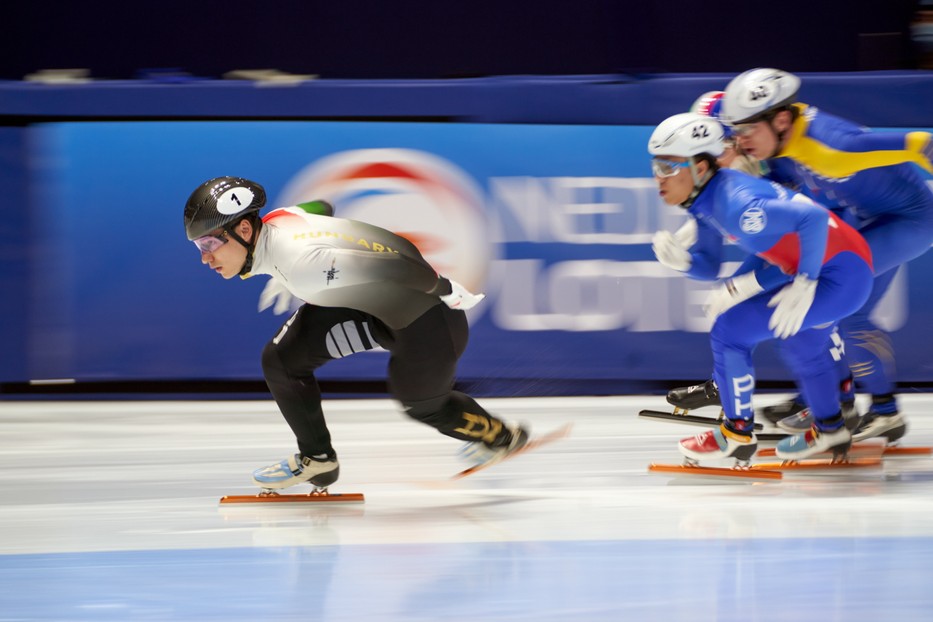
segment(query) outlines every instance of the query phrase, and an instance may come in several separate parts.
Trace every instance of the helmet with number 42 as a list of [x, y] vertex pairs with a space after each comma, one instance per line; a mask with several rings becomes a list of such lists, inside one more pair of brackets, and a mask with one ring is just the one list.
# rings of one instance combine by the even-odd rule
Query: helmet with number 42
[[656, 156], [691, 157], [702, 154], [708, 154], [716, 158], [722, 155], [724, 150], [723, 141], [724, 133], [722, 125], [715, 118], [695, 113], [681, 113], [668, 118], [656, 127], [649, 139], [648, 150], [651, 155]]

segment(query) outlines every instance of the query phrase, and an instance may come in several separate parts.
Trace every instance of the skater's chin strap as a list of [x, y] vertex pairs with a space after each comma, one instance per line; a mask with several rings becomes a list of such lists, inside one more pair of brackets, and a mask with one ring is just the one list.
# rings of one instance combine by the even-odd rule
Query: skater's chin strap
[[234, 227], [224, 227], [224, 229], [230, 237], [246, 248], [247, 252], [246, 258], [242, 267], [237, 275], [247, 279], [252, 268], [254, 256], [253, 256], [255, 248], [262, 225], [262, 221], [257, 218], [249, 220], [252, 225], [253, 233], [251, 237], [251, 242], [246, 241], [235, 232]]
[[680, 204], [683, 209], [689, 209], [706, 186], [719, 169], [711, 166], [702, 178], [698, 175], [695, 157], [690, 157], [689, 162], [690, 173], [694, 182], [694, 187], [690, 194], [685, 201]]

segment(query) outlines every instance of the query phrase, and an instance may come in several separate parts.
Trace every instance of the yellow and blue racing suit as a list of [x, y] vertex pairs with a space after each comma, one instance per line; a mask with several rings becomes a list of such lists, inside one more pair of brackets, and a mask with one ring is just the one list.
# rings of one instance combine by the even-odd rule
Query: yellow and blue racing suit
[[863, 235], [871, 249], [875, 273], [875, 282], [869, 299], [855, 314], [841, 321], [840, 328], [848, 349], [843, 363], [852, 373], [861, 388], [875, 396], [875, 412], [896, 412], [893, 355], [889, 337], [868, 318], [890, 286], [899, 266], [924, 253], [933, 243], [933, 195], [921, 171], [932, 173], [933, 140], [928, 132], [873, 131], [804, 104], [795, 104], [799, 114], [780, 153], [768, 161], [767, 177], [806, 195], [840, 215]]

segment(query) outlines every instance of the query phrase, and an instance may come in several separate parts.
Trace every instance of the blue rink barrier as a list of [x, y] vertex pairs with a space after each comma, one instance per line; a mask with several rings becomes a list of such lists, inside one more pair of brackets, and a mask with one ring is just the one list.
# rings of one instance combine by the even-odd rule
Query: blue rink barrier
[[[708, 377], [712, 363], [701, 305], [707, 288], [657, 264], [649, 247], [654, 230], [677, 228], [685, 216], [657, 199], [645, 145], [656, 118], [646, 121], [644, 107], [629, 110], [640, 123], [615, 123], [620, 111], [582, 96], [584, 111], [573, 114], [572, 96], [601, 86], [590, 77], [563, 79], [488, 79], [471, 98], [456, 87], [430, 98], [403, 96], [435, 85], [391, 83], [377, 104], [356, 94], [356, 106], [341, 106], [344, 89], [318, 82], [308, 86], [335, 92], [307, 108], [305, 116], [326, 116], [340, 108], [345, 116], [449, 117], [472, 122], [269, 120], [142, 120], [146, 117], [234, 116], [236, 110], [226, 98], [205, 96], [224, 92], [242, 105], [242, 92], [257, 99], [239, 117], [287, 115], [288, 94], [304, 102], [302, 89], [215, 82], [147, 91], [146, 85], [90, 85], [90, 89], [33, 85], [0, 86], [0, 115], [27, 115], [27, 125], [0, 129], [0, 183], [10, 189], [2, 206], [0, 253], [7, 269], [2, 272], [0, 384], [68, 378], [79, 382], [216, 381], [259, 380], [259, 351], [286, 318], [255, 310], [266, 277], [226, 282], [200, 265], [196, 250], [183, 234], [181, 211], [189, 192], [206, 178], [227, 174], [247, 176], [265, 184], [272, 208], [318, 197], [334, 202], [338, 216], [363, 219], [413, 237], [439, 271], [489, 296], [470, 316], [473, 337], [458, 374], [480, 393], [525, 395], [626, 391], [653, 383]], [[927, 285], [933, 261], [927, 253], [899, 275], [878, 317], [892, 331], [902, 383], [923, 383], [933, 379], [928, 327], [933, 319], [933, 294]], [[709, 84], [710, 77], [677, 76], [637, 83], [656, 90], [651, 100], [679, 111]], [[383, 380], [386, 354], [368, 352], [333, 362], [318, 373], [323, 380]], [[756, 354], [760, 380], [790, 379], [769, 343]], [[485, 96], [482, 89], [515, 91], [511, 108]], [[903, 88], [929, 89], [927, 80], [897, 74]], [[525, 123], [477, 123], [484, 105], [487, 115]], [[525, 100], [533, 93], [554, 95], [538, 109]], [[378, 84], [342, 85], [373, 94]], [[32, 104], [16, 98], [27, 92], [39, 94]], [[901, 127], [932, 128], [930, 118], [923, 124], [903, 123]]]
[[[196, 249], [184, 238], [180, 212], [186, 197], [205, 177], [233, 173], [265, 183], [272, 206], [289, 205], [315, 196], [331, 200], [340, 216], [368, 220], [422, 241], [426, 257], [442, 272], [489, 297], [471, 316], [473, 340], [461, 367], [462, 378], [482, 382], [531, 379], [569, 381], [644, 381], [707, 376], [711, 363], [702, 306], [706, 286], [664, 268], [651, 256], [650, 237], [658, 228], [676, 229], [685, 216], [657, 199], [644, 148], [651, 127], [284, 122], [85, 122], [41, 124], [31, 127], [30, 159], [44, 164], [36, 169], [26, 230], [31, 260], [22, 280], [11, 283], [22, 310], [16, 330], [25, 349], [22, 359], [5, 357], [5, 380], [72, 378], [83, 380], [214, 379], [259, 378], [259, 351], [285, 318], [255, 311], [265, 277], [227, 282], [200, 265]], [[927, 330], [933, 300], [923, 284], [930, 265], [924, 256], [896, 283], [886, 304], [885, 320], [894, 331], [904, 381], [929, 379]], [[319, 373], [322, 378], [383, 378], [385, 355], [361, 354], [332, 363]], [[760, 369], [762, 378], [784, 378], [784, 368], [767, 357]], [[525, 385], [530, 395], [545, 388], [532, 382]]]
[[[623, 74], [570, 76], [508, 76], [443, 80], [315, 80], [287, 83], [195, 79], [180, 84], [140, 81], [104, 81], [62, 85], [0, 80], [0, 125], [4, 118], [30, 121], [46, 119], [363, 119], [426, 119], [472, 123], [509, 123], [655, 125], [668, 116], [686, 110], [702, 92], [724, 89], [734, 74]], [[933, 122], [928, 102], [933, 101], [933, 70], [802, 73], [801, 100], [822, 107], [838, 115], [872, 127], [930, 126]]]

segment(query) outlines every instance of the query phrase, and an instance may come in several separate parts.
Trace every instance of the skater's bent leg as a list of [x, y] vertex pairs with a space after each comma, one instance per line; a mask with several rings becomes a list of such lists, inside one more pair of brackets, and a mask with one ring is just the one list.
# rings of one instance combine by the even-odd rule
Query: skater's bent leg
[[402, 402], [407, 414], [414, 419], [437, 429], [440, 433], [460, 440], [483, 443], [490, 446], [498, 446], [509, 441], [509, 430], [500, 419], [490, 414], [471, 397], [458, 391], [452, 391], [446, 396], [418, 402]]
[[320, 366], [334, 359], [364, 349], [372, 349], [378, 346], [369, 339], [369, 316], [349, 309], [317, 307], [305, 304], [283, 326], [276, 335], [265, 347], [262, 354], [262, 368], [267, 385], [283, 415], [296, 437], [299, 450], [303, 456], [319, 459], [325, 456], [329, 459], [336, 457], [321, 405], [321, 394], [314, 372]]
[[833, 326], [807, 329], [785, 340], [782, 350], [787, 361], [798, 371], [801, 392], [818, 426], [822, 429], [834, 429], [843, 425], [840, 413], [840, 387], [836, 362], [831, 355]]
[[770, 336], [767, 327], [768, 310], [766, 306], [766, 298], [759, 296], [734, 307], [719, 317], [714, 324], [710, 334], [714, 365], [714, 377], [717, 383], [725, 417], [735, 431], [751, 434], [754, 421], [753, 396], [755, 384], [755, 375], [752, 360], [752, 353], [756, 345]]
[[321, 406], [321, 393], [315, 377], [311, 371], [300, 373], [290, 371], [282, 359], [281, 352], [269, 343], [264, 349], [262, 357], [262, 366], [266, 383], [279, 409], [296, 437], [299, 450], [303, 456], [318, 457], [325, 455], [329, 458], [336, 457]]
[[508, 445], [512, 439], [512, 431], [498, 418], [490, 414], [469, 396], [453, 390], [457, 362], [464, 350], [468, 339], [468, 326], [464, 312], [449, 309], [446, 305], [437, 305], [404, 329], [394, 332], [389, 365], [389, 382], [391, 391], [412, 418], [436, 429], [442, 434], [465, 441], [480, 441], [491, 446]]
[[855, 380], [860, 389], [875, 396], [888, 395], [894, 393], [896, 371], [893, 348], [889, 336], [870, 320], [870, 315], [889, 288], [897, 270], [892, 270], [875, 278], [869, 299], [859, 310], [841, 322], [841, 327], [845, 341], [848, 361]]
[[850, 368], [849, 355], [847, 354], [845, 342], [842, 332], [837, 322], [830, 336], [830, 354], [834, 361], [839, 382], [840, 394], [840, 402], [850, 404], [854, 402], [856, 389], [853, 375]]

